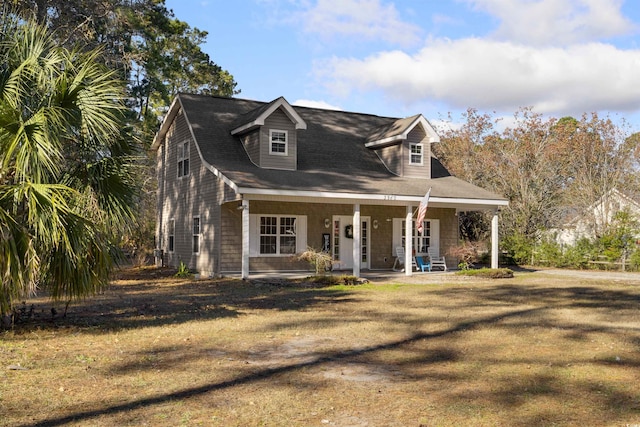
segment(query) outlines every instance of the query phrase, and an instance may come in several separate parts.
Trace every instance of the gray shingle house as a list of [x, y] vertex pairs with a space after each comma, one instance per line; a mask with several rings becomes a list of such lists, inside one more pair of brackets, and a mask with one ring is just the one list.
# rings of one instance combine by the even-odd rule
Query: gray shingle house
[[[393, 266], [397, 247], [405, 247], [408, 262], [412, 253], [423, 254], [430, 247], [443, 255], [458, 242], [457, 211], [490, 210], [495, 212], [493, 226], [492, 263], [497, 266], [497, 241], [498, 209], [508, 203], [504, 198], [452, 176], [431, 153], [431, 144], [439, 142], [438, 135], [422, 115], [399, 119], [365, 114], [292, 106], [282, 97], [268, 103], [241, 99], [181, 94], [174, 100], [152, 145], [157, 154], [158, 199], [156, 239], [157, 253], [166, 265], [175, 266], [182, 262], [205, 276], [240, 272], [243, 278], [257, 271], [290, 270], [308, 270], [308, 264], [294, 260], [293, 256], [309, 247], [332, 253], [335, 268], [352, 271], [357, 277], [362, 269], [389, 269]], [[420, 201], [431, 187], [430, 198], [422, 235], [416, 231], [414, 213]]]

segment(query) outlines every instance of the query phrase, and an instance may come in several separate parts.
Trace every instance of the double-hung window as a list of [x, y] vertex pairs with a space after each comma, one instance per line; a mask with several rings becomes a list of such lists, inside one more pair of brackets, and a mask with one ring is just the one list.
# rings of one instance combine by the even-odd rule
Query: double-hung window
[[[415, 220], [411, 220], [411, 228], [410, 237], [412, 249], [416, 255], [427, 255], [427, 251], [430, 247], [437, 253], [439, 253], [440, 237], [440, 223], [438, 219], [429, 218], [423, 221], [423, 230], [421, 234], [417, 230], [417, 225]], [[393, 233], [392, 240], [394, 248], [401, 246], [407, 248], [406, 222], [404, 218], [393, 218]]]
[[271, 254], [275, 255], [282, 254], [295, 254], [297, 245], [297, 218], [286, 216], [261, 216], [259, 220], [259, 253], [265, 255]]
[[175, 248], [175, 221], [174, 219], [170, 219], [168, 223], [168, 250], [170, 253], [174, 252]]
[[410, 144], [410, 164], [413, 165], [423, 165], [423, 159], [424, 155], [423, 144]]
[[275, 130], [271, 129], [270, 133], [269, 154], [274, 155], [280, 155], [284, 156], [288, 155], [288, 132], [284, 130]]
[[190, 167], [189, 166], [189, 141], [182, 142], [178, 146], [178, 156], [177, 154], [178, 162], [178, 177], [188, 176]]
[[195, 255], [199, 253], [200, 243], [200, 217], [193, 217], [192, 230], [193, 234], [192, 235], [192, 251]]
[[[412, 230], [412, 247], [415, 252], [421, 254], [427, 253], [427, 250], [431, 244], [431, 220], [423, 220], [423, 232], [418, 234], [417, 229], [417, 225], [413, 219], [411, 228]], [[403, 247], [404, 245], [406, 248], [405, 221], [402, 221], [402, 228], [401, 228]]]

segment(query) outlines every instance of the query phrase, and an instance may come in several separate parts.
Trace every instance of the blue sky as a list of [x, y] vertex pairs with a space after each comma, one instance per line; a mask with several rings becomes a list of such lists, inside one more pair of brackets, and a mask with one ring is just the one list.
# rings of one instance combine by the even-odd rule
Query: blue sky
[[640, 131], [640, 9], [635, 0], [207, 0], [166, 0], [167, 8], [172, 9], [178, 19], [209, 33], [204, 49], [214, 61], [233, 75], [241, 92], [239, 97], [269, 102], [282, 95], [292, 104], [317, 106], [403, 118], [420, 112], [436, 124], [451, 112], [456, 119], [469, 107], [509, 120], [520, 107], [529, 107], [548, 116], [560, 117], [593, 112], [628, 121], [632, 131]]

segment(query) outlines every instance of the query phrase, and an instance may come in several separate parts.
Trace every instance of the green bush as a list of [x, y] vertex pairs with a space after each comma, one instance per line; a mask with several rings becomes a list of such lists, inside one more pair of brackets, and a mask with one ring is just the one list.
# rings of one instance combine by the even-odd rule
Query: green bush
[[534, 263], [538, 262], [539, 263], [550, 266], [559, 267], [564, 264], [563, 259], [563, 255], [561, 247], [554, 241], [550, 239], [547, 239], [542, 241], [535, 251], [534, 258], [533, 256]]
[[176, 277], [187, 278], [192, 277], [192, 275], [187, 265], [182, 261], [181, 261], [179, 265], [178, 270], [175, 275]]
[[517, 234], [515, 235], [507, 236], [503, 242], [503, 249], [506, 250], [517, 264], [530, 264], [534, 246], [534, 242], [523, 235]]
[[629, 259], [631, 268], [636, 271], [640, 270], [640, 250], [637, 249], [631, 254]]
[[581, 238], [575, 245], [570, 245], [565, 247], [561, 259], [562, 263], [558, 267], [566, 267], [580, 269], [585, 269], [589, 267], [588, 262], [597, 258], [597, 249], [591, 241], [585, 238]]

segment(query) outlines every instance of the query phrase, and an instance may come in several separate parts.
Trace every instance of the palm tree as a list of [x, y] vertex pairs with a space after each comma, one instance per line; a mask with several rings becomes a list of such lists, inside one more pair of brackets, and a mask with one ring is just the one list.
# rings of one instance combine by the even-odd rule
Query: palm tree
[[123, 127], [123, 84], [100, 61], [100, 51], [68, 50], [57, 45], [47, 29], [32, 22], [19, 19], [5, 10], [0, 17], [0, 314], [10, 313], [13, 302], [34, 293], [38, 289], [46, 289], [54, 299], [78, 299], [101, 290], [107, 285], [110, 272], [118, 258], [117, 232], [126, 230], [134, 220], [133, 207], [137, 196], [134, 168], [138, 145]]

